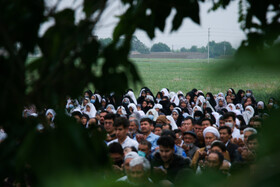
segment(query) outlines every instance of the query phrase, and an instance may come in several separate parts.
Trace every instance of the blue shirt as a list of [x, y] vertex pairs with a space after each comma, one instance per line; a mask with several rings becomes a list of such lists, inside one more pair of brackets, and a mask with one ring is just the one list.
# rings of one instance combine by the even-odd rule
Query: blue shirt
[[154, 133], [151, 132], [149, 135], [150, 136], [147, 136], [146, 140], [150, 142], [152, 145], [151, 151], [153, 152], [157, 146], [157, 141], [159, 138], [159, 136], [154, 134]]

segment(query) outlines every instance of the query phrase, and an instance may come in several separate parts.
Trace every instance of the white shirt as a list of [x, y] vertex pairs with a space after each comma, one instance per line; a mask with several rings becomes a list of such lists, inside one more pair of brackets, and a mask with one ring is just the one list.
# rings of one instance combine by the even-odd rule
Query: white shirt
[[234, 129], [232, 133], [232, 138], [235, 139], [233, 138], [239, 139], [240, 137], [240, 130], [235, 127], [234, 128]]
[[[129, 147], [134, 146], [138, 151], [138, 142], [135, 140], [134, 140], [127, 136], [123, 143], [121, 145], [124, 150], [125, 147]], [[118, 139], [114, 139], [116, 140], [113, 140], [109, 142], [108, 142], [107, 146], [108, 146], [112, 143], [114, 142], [118, 142], [119, 143]]]

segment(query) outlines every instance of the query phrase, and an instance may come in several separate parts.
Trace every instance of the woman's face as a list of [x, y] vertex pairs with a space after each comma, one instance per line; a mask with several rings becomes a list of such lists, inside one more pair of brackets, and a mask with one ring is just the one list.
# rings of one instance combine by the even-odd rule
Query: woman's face
[[194, 97], [194, 101], [196, 104], [197, 98], [197, 96]]
[[189, 102], [191, 98], [190, 95], [187, 95], [186, 98]]
[[90, 112], [90, 107], [88, 106], [86, 106], [86, 111], [89, 112]]
[[252, 102], [251, 98], [248, 98], [247, 101], [248, 105], [251, 105], [252, 103]]
[[205, 102], [203, 105], [203, 109], [205, 110], [207, 106], [207, 104]]
[[161, 98], [160, 94], [157, 94], [157, 99], [161, 99]]
[[89, 94], [86, 92], [84, 95], [84, 97], [89, 98]]
[[181, 108], [184, 108], [188, 105], [184, 102], [183, 102], [180, 104]]
[[174, 111], [173, 113], [172, 111], [172, 116], [175, 121], [178, 119], [178, 113]]
[[153, 104], [151, 103], [149, 103], [148, 106], [149, 107], [153, 108]]
[[118, 114], [121, 115], [122, 115], [122, 109], [120, 107], [117, 111]]
[[147, 102], [145, 100], [142, 104], [142, 106], [144, 109], [147, 105]]
[[88, 100], [86, 99], [83, 100], [83, 105], [86, 106], [84, 105], [88, 104]]
[[221, 100], [219, 100], [219, 106], [222, 107], [223, 105], [223, 101]]

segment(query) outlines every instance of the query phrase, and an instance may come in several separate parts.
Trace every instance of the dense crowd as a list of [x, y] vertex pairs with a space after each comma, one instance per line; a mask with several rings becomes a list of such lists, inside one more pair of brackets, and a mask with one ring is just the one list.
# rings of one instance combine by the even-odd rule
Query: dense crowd
[[[267, 103], [263, 101], [257, 101], [253, 94], [252, 90], [240, 90], [236, 93], [231, 87], [225, 94], [221, 92], [214, 96], [211, 92], [205, 93], [196, 89], [184, 94], [181, 90], [176, 93], [164, 88], [154, 95], [149, 88], [143, 87], [137, 98], [132, 90], [128, 90], [121, 98], [116, 97], [113, 93], [107, 96], [103, 96], [97, 92], [86, 91], [81, 99], [67, 98], [66, 109], [67, 115], [74, 117], [83, 128], [97, 128], [107, 134], [105, 141], [108, 147], [109, 154], [112, 159], [114, 171], [117, 177], [116, 182], [133, 185], [142, 184], [176, 184], [185, 175], [191, 173], [202, 175], [208, 171], [215, 171], [225, 177], [230, 177], [232, 169], [243, 167], [253, 168], [258, 155], [258, 146], [264, 119], [268, 118], [271, 112], [278, 108], [276, 100], [270, 97]], [[47, 109], [45, 113], [51, 127], [55, 128], [55, 113], [54, 109]], [[36, 107], [30, 106], [23, 111], [23, 117], [37, 116]], [[7, 136], [1, 128], [1, 142]], [[45, 127], [38, 124], [37, 131], [42, 131]]]

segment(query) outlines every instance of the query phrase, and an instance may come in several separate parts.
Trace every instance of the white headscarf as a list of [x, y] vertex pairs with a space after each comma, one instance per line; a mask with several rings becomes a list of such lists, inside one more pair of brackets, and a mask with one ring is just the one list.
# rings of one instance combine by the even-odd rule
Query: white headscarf
[[[236, 104], [236, 110], [238, 110], [241, 112], [239, 113], [243, 113], [244, 110], [242, 104], [238, 103], [239, 104]], [[238, 106], [240, 108], [238, 109], [237, 108]]]
[[154, 99], [153, 96], [149, 95], [147, 95], [145, 99], [146, 100], [153, 101], [154, 103]]
[[108, 108], [111, 108], [111, 111], [114, 115], [116, 112], [115, 108], [112, 104], [108, 104], [106, 108], [106, 111], [108, 111]]
[[119, 106], [117, 109], [117, 111], [120, 109], [122, 113], [122, 115], [127, 115], [127, 113], [124, 107], [123, 106]]
[[168, 96], [166, 97], [170, 98], [168, 90], [165, 88], [164, 87], [161, 91], [163, 94], [163, 96]]
[[131, 98], [133, 100], [134, 104], [138, 105], [137, 104], [137, 101], [135, 96], [133, 92], [132, 91], [128, 91], [126, 95], [124, 96], [127, 96]]
[[226, 108], [228, 111], [229, 112], [234, 112], [232, 111], [236, 110], [236, 108], [234, 104], [230, 103], [231, 104], [228, 104]]
[[56, 115], [56, 112], [52, 109], [48, 109], [45, 114], [47, 116], [50, 112], [53, 116], [51, 120], [52, 121], [53, 121]]
[[198, 106], [194, 106], [192, 116], [193, 118], [194, 116], [195, 111], [201, 111], [203, 114], [203, 112], [202, 108]]
[[94, 94], [95, 98], [97, 98], [99, 102], [100, 104], [102, 100], [102, 97], [98, 94]]
[[181, 94], [184, 95], [182, 91], [180, 89], [177, 93], [177, 95]]
[[132, 113], [135, 112], [137, 112], [137, 108], [135, 104], [134, 103], [131, 103], [128, 105], [128, 109], [131, 108], [133, 109]]
[[[88, 103], [85, 107], [84, 111], [83, 112], [83, 113], [88, 115], [90, 119], [91, 118], [94, 118], [96, 115], [96, 111], [95, 107], [92, 103]], [[86, 108], [88, 105], [90, 108], [90, 112], [87, 111]]]
[[175, 103], [176, 106], [179, 106], [180, 101], [177, 94], [174, 92], [170, 92], [170, 99], [171, 97], [170, 101], [171, 103]]
[[242, 115], [245, 121], [245, 122], [247, 126], [250, 120], [254, 115], [254, 110], [252, 106], [248, 106], [244, 109], [246, 110], [242, 113]]
[[155, 116], [153, 117], [153, 121], [156, 121], [158, 117], [158, 113], [155, 109], [151, 109], [147, 111], [146, 116], [149, 117], [147, 116], [151, 114], [148, 113], [153, 113], [151, 115]]
[[263, 108], [261, 109], [264, 109], [264, 102], [263, 101], [259, 101], [257, 104], [258, 107], [259, 105]]
[[[204, 97], [204, 95], [203, 97], [202, 95], [198, 97], [196, 102], [196, 106], [198, 106], [202, 107], [204, 105], [202, 104], [206, 102], [206, 101]], [[199, 102], [201, 102], [201, 105], [199, 105]]]
[[172, 130], [178, 129], [178, 127], [175, 121], [171, 115], [169, 115], [165, 117], [170, 121], [170, 124], [172, 128]]
[[144, 88], [140, 90], [139, 97], [141, 97], [143, 91], [145, 91], [145, 88]]
[[219, 118], [223, 115], [221, 115], [217, 112], [212, 112], [212, 114], [215, 118], [216, 120], [216, 124], [219, 128]]
[[156, 109], [156, 108], [161, 109], [163, 108], [161, 104], [155, 104], [153, 108]]

